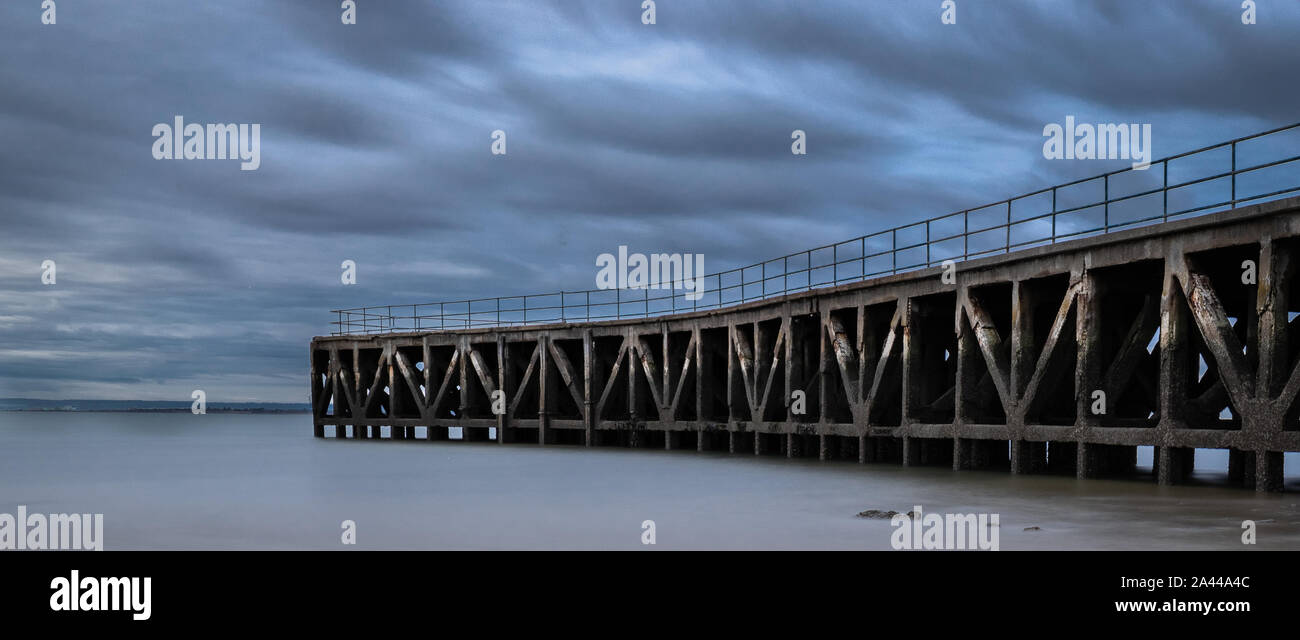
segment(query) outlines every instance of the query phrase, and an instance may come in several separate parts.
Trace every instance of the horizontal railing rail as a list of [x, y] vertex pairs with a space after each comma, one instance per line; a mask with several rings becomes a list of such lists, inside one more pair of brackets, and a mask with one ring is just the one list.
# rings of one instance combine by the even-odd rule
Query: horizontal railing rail
[[[372, 306], [333, 310], [332, 335], [343, 335], [464, 329], [645, 318], [714, 309], [954, 262], [1197, 215], [1202, 215], [1300, 192], [1300, 141], [1300, 122], [1156, 160], [1145, 169], [1130, 167], [1057, 185], [988, 204], [704, 276], [700, 290], [639, 288], [597, 289], [413, 304]], [[1209, 171], [1195, 172], [1197, 163], [1210, 163]], [[1191, 175], [1183, 175], [1182, 164], [1191, 165]], [[1241, 154], [1256, 161], [1243, 164]], [[1090, 190], [1101, 197], [1088, 200]], [[1017, 213], [1018, 205], [1030, 210]]]

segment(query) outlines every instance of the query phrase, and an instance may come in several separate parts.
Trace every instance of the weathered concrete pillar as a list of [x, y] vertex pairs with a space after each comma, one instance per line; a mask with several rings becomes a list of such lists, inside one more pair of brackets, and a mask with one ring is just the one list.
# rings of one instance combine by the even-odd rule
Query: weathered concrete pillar
[[992, 441], [973, 439], [954, 438], [953, 447], [953, 462], [952, 469], [957, 470], [971, 470], [986, 469], [993, 466], [993, 445], [999, 444], [1003, 441]]
[[590, 328], [583, 331], [583, 394], [584, 400], [583, 413], [584, 435], [583, 440], [584, 446], [591, 447], [595, 445], [595, 393], [597, 393], [593, 376], [593, 369], [595, 358], [595, 350], [593, 334]]
[[314, 437], [320, 438], [324, 438], [324, 425], [316, 423], [313, 427], [313, 433]]
[[831, 449], [836, 445], [833, 441], [834, 436], [820, 435], [819, 434], [818, 439], [819, 461], [827, 461], [832, 454]]
[[672, 450], [676, 448], [680, 448], [680, 434], [676, 431], [665, 431], [665, 450]]
[[1012, 474], [1025, 474], [1029, 473], [1030, 464], [1029, 457], [1025, 449], [1026, 442], [1021, 440], [1011, 440], [1011, 446], [1010, 457]]
[[[1093, 427], [1100, 426], [1101, 415], [1093, 414], [1094, 392], [1101, 390], [1103, 374], [1101, 360], [1102, 312], [1101, 303], [1104, 284], [1087, 267], [1078, 277], [1081, 286], [1076, 295], [1076, 347], [1077, 351], [1075, 377], [1076, 409], [1076, 425]], [[1081, 443], [1078, 461], [1083, 462], [1085, 448]], [[1077, 468], [1080, 477], [1093, 477], [1084, 475], [1083, 464]], [[1106, 398], [1106, 404], [1113, 403], [1117, 398]]]
[[869, 461], [874, 461], [874, 443], [868, 435], [861, 435], [858, 439], [858, 463], [865, 463]]
[[799, 457], [803, 455], [800, 439], [796, 434], [786, 434], [786, 458], [792, 458]]
[[[1290, 243], [1276, 241], [1268, 235], [1261, 238], [1257, 301], [1259, 350], [1256, 389], [1257, 399], [1267, 401], [1283, 395], [1290, 380], [1290, 324], [1289, 320], [1291, 284], [1298, 266]], [[1257, 492], [1280, 492], [1284, 490], [1284, 453], [1279, 451], [1255, 451], [1255, 488]], [[1272, 419], [1246, 427], [1263, 442], [1281, 434], [1284, 429], [1283, 414]], [[1278, 407], [1284, 414], [1287, 407]]]
[[1282, 492], [1284, 488], [1284, 453], [1277, 451], [1258, 451], [1255, 456], [1256, 467], [1255, 478], [1255, 491], [1260, 492]]
[[1076, 449], [1076, 477], [1082, 479], [1094, 478], [1099, 477], [1101, 470], [1100, 452], [1099, 451], [1100, 445], [1096, 445], [1091, 443], [1079, 442]]
[[[547, 445], [554, 442], [551, 431], [550, 421], [552, 412], [557, 405], [558, 399], [557, 395], [558, 385], [551, 372], [553, 366], [549, 348], [549, 336], [544, 335], [538, 337], [538, 351], [539, 357], [537, 370], [539, 386], [538, 437], [537, 441], [539, 445]], [[635, 380], [634, 370], [629, 370], [631, 381]], [[632, 422], [636, 423], [636, 415], [632, 416]]]
[[1162, 446], [1157, 448], [1158, 463], [1157, 468], [1157, 480], [1159, 484], [1164, 485], [1182, 484], [1189, 478], [1194, 464], [1194, 449], [1175, 447]]

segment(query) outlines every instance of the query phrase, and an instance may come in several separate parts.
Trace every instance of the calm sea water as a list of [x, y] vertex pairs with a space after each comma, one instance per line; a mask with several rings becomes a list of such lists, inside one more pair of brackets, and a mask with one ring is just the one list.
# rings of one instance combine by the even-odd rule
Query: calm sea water
[[[1287, 494], [1265, 496], [1225, 486], [1226, 453], [1198, 451], [1197, 486], [1160, 487], [1150, 480], [1076, 480], [1072, 478], [833, 462], [708, 453], [483, 443], [315, 439], [307, 415], [84, 413], [0, 413], [0, 512], [13, 513], [21, 503], [32, 513], [103, 513], [106, 549], [641, 549], [642, 521], [655, 521], [657, 549], [890, 549], [890, 522], [855, 517], [864, 509], [907, 511], [920, 504], [927, 513], [1000, 513], [1001, 549], [1241, 549], [1241, 520], [1256, 520], [1261, 549], [1300, 549], [1300, 458], [1287, 455]], [[358, 545], [345, 548], [340, 541], [343, 520], [356, 521]], [[1138, 461], [1149, 466], [1149, 450]]]

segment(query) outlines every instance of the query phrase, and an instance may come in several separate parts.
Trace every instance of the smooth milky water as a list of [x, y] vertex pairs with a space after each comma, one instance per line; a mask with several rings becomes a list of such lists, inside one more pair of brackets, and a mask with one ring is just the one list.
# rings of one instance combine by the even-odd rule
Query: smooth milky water
[[[718, 453], [452, 442], [317, 439], [311, 436], [311, 418], [305, 414], [0, 413], [0, 512], [13, 514], [21, 503], [29, 513], [103, 513], [105, 549], [890, 549], [890, 521], [855, 517], [863, 509], [907, 511], [920, 504], [926, 513], [999, 513], [1001, 549], [1300, 549], [1300, 457], [1287, 454], [1287, 494], [1269, 496], [1225, 486], [1226, 452], [1197, 451], [1196, 486], [1160, 487], [1149, 478], [1086, 480], [1055, 476], [1015, 476], [1002, 471], [964, 471]], [[340, 542], [342, 521], [355, 520], [358, 545], [348, 548]], [[1241, 521], [1257, 521], [1258, 545], [1241, 544]], [[644, 520], [655, 521], [656, 546], [641, 545]]]

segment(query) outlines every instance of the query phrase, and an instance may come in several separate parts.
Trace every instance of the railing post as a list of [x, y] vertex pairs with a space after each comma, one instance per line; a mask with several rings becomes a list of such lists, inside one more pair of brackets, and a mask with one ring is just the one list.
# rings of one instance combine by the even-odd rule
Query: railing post
[[1163, 207], [1162, 221], [1167, 222], [1168, 220], [1168, 161], [1167, 159], [1162, 162], [1163, 168], [1163, 185], [1162, 189]]
[[1109, 229], [1109, 174], [1104, 174], [1103, 178], [1104, 186], [1104, 222], [1103, 233], [1108, 233]]
[[969, 210], [963, 210], [963, 261], [969, 260]]
[[1231, 197], [1232, 207], [1235, 207], [1237, 203], [1236, 194], [1237, 157], [1237, 144], [1235, 140], [1231, 143]]
[[1005, 252], [1009, 254], [1011, 247], [1011, 204], [1009, 199], [1007, 203], [1005, 237], [1005, 241], [1006, 247]]
[[1051, 225], [1051, 236], [1052, 244], [1056, 243], [1057, 235], [1057, 187], [1052, 187], [1052, 204]]
[[897, 227], [891, 229], [891, 272], [895, 274], [897, 273], [897, 241], [896, 237]]

